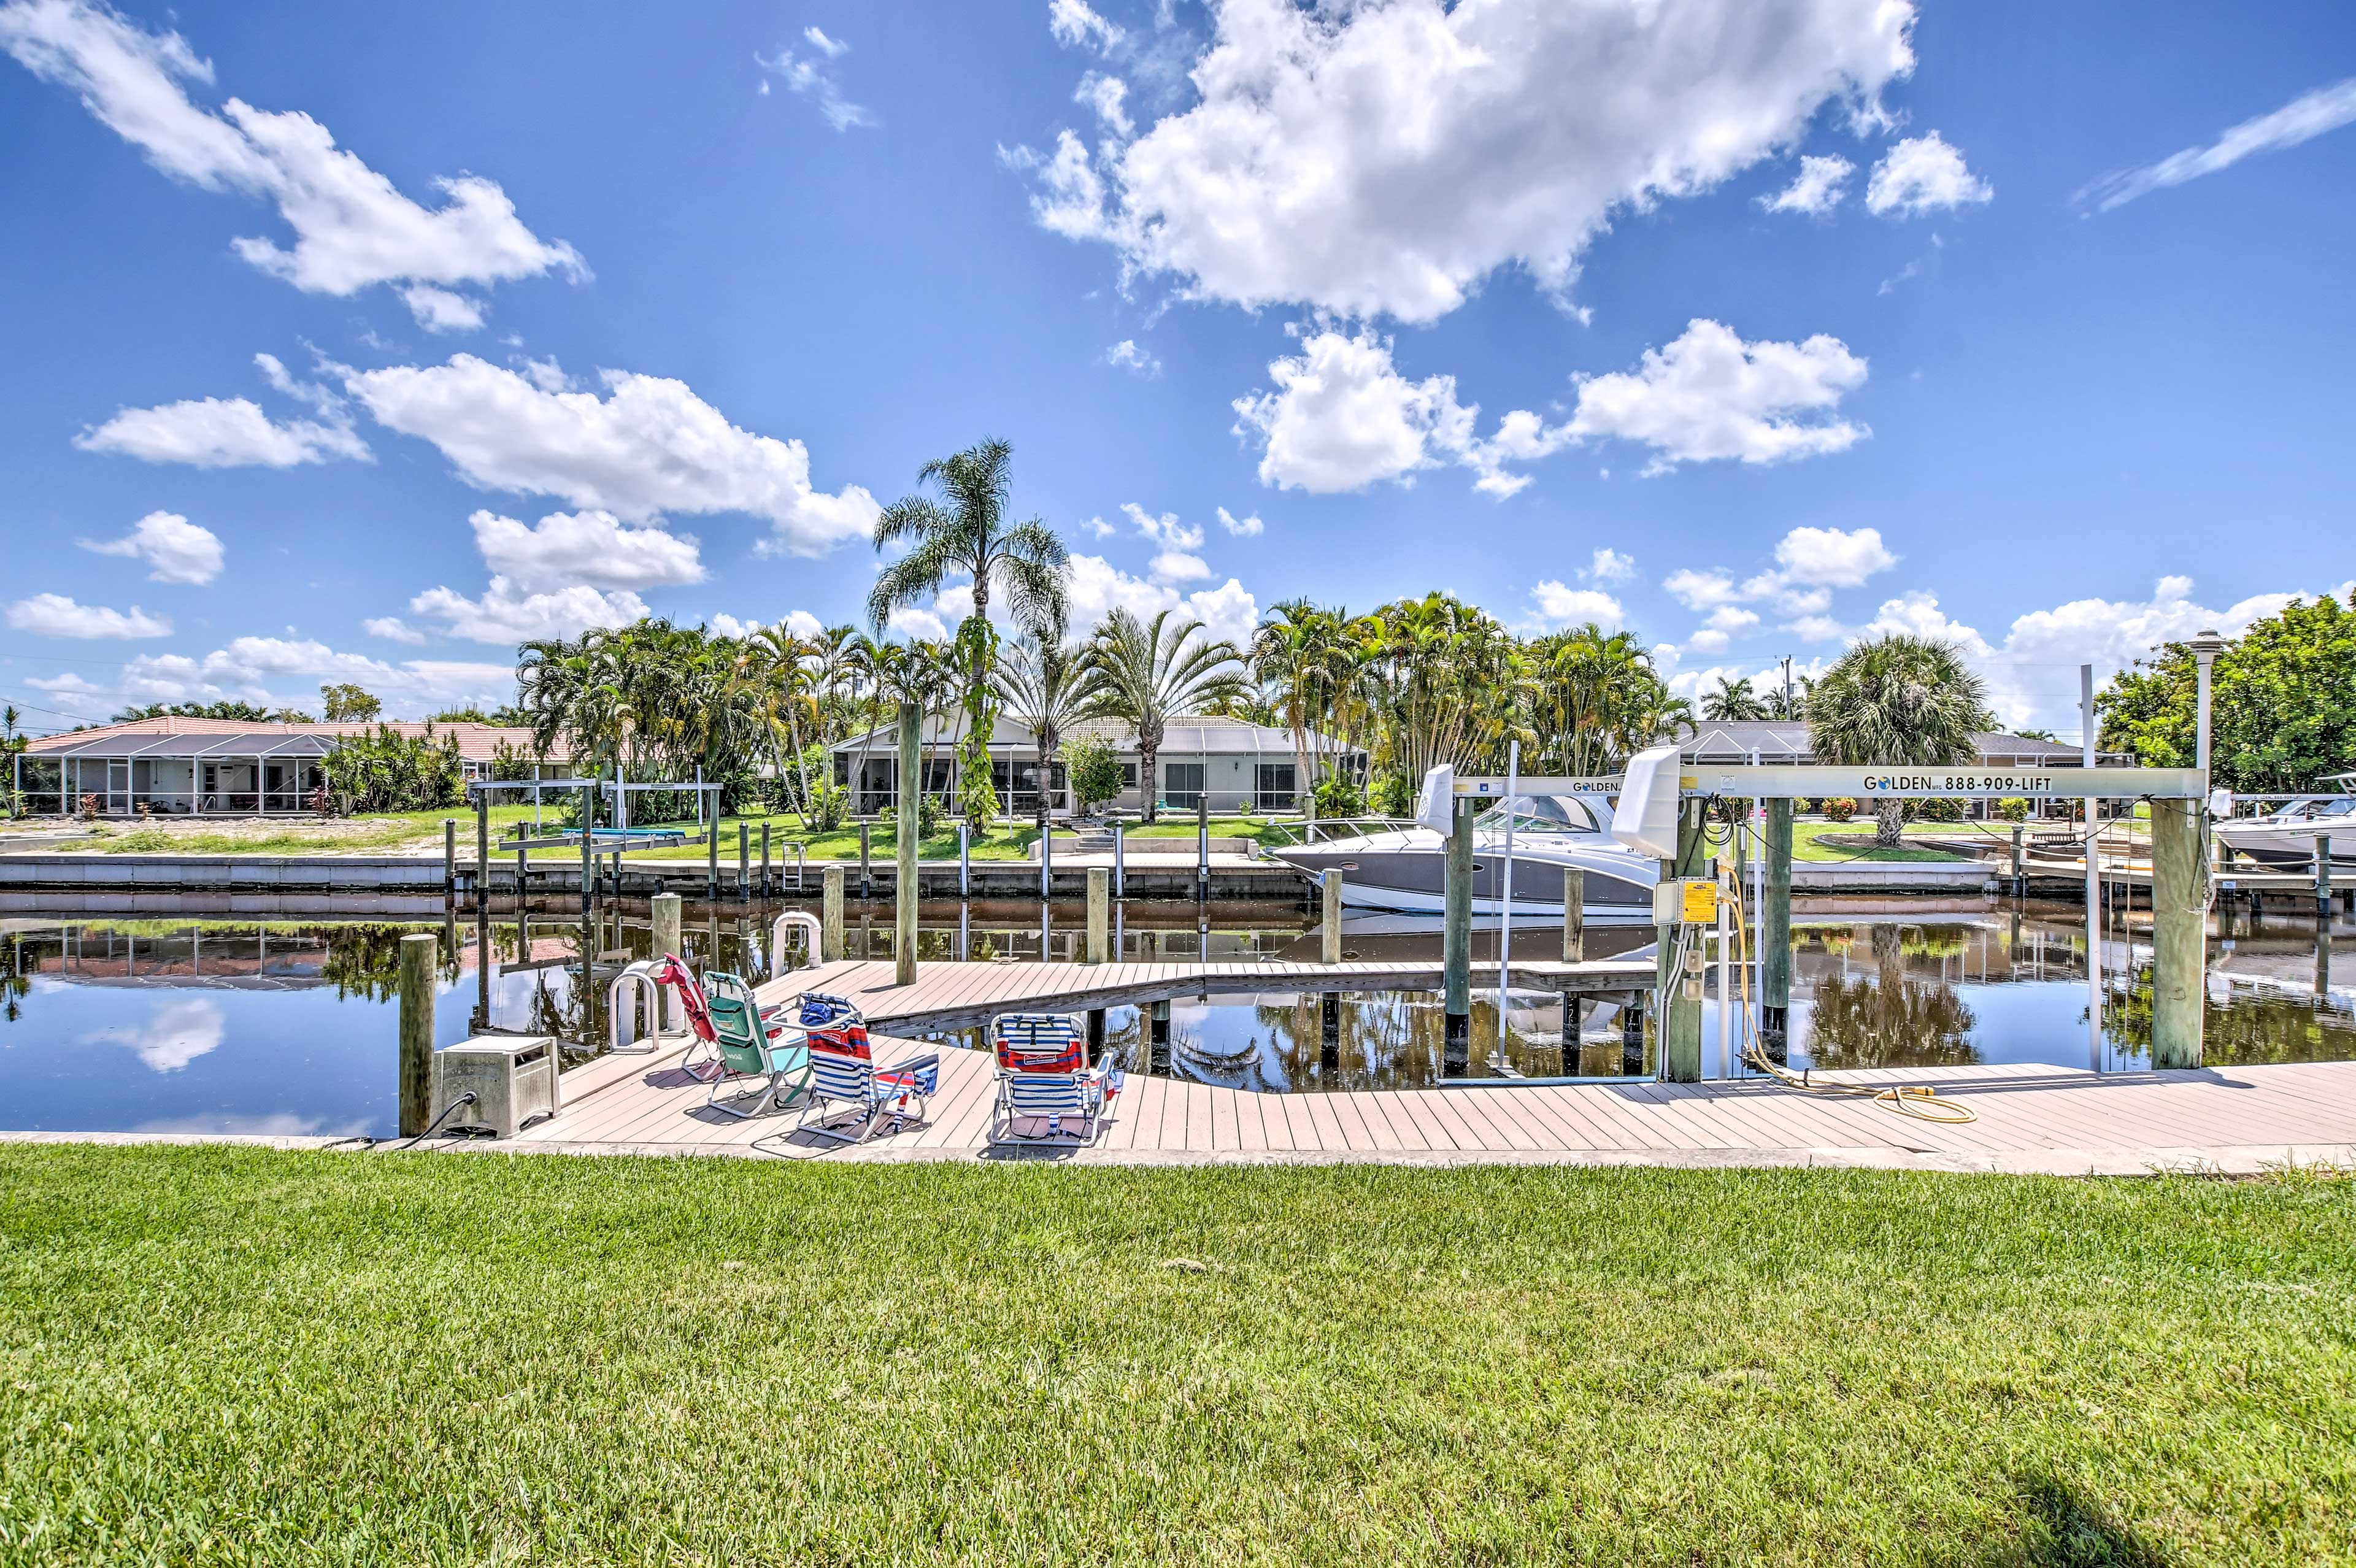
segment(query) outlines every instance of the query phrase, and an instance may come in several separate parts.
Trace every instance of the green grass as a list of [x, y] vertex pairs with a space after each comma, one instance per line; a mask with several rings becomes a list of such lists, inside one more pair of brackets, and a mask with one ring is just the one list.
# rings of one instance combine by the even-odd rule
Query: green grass
[[[1870, 815], [1862, 813], [1847, 823], [1802, 821], [1794, 823], [1793, 857], [1795, 862], [1827, 862], [1858, 859], [1879, 862], [1920, 862], [1954, 863], [1964, 857], [1910, 846], [1893, 849], [1857, 848], [1825, 845], [1818, 842], [1825, 834], [1870, 836], [1875, 828]], [[1952, 827], [1959, 825], [1907, 825], [1908, 834], [1913, 834], [1919, 827], [1944, 826]]]
[[802, 1165], [13, 1147], [0, 1159], [0, 1563], [2318, 1563], [2356, 1556], [2356, 1188], [2344, 1181], [2096, 1181], [1821, 1172], [1326, 1168], [1155, 1170]]

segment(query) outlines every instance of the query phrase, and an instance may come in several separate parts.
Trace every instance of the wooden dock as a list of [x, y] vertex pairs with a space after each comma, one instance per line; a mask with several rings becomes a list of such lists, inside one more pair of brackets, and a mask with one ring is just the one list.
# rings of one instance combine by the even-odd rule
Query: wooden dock
[[[1978, 1119], [1951, 1125], [1903, 1115], [1870, 1100], [1809, 1095], [1756, 1079], [1676, 1085], [1641, 1079], [1608, 1083], [1542, 1084], [1485, 1080], [1478, 1086], [1346, 1093], [1257, 1093], [1175, 1079], [1130, 1074], [1096, 1145], [1056, 1157], [1085, 1164], [1366, 1162], [1430, 1165], [1505, 1163], [1815, 1166], [2126, 1174], [2174, 1167], [2244, 1173], [2284, 1163], [2356, 1164], [2356, 1062], [2111, 1074], [2019, 1063], [1821, 1075], [1859, 1084], [1929, 1083]], [[1387, 964], [1071, 965], [927, 964], [915, 987], [894, 987], [888, 963], [842, 963], [805, 970], [762, 987], [772, 997], [811, 987], [850, 996], [868, 1011], [881, 1061], [940, 1049], [941, 1082], [925, 1123], [857, 1148], [796, 1132], [793, 1111], [735, 1120], [702, 1108], [707, 1088], [679, 1068], [679, 1054], [605, 1057], [564, 1073], [565, 1110], [507, 1144], [451, 1146], [485, 1149], [900, 1160], [1040, 1157], [1040, 1150], [991, 1151], [986, 1142], [994, 1081], [988, 1054], [891, 1037], [890, 1029], [939, 1028], [1002, 1010], [1079, 1008], [1225, 991], [1372, 989], [1435, 984], [1435, 970]], [[1651, 966], [1627, 962], [1515, 966], [1536, 987], [1623, 991]]]

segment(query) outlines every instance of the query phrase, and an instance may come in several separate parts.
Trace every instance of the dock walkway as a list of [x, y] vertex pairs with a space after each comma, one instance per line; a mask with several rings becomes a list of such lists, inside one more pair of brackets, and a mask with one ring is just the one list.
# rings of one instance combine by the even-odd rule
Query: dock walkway
[[[1901, 1115], [1869, 1100], [1808, 1095], [1762, 1081], [1544, 1084], [1486, 1081], [1477, 1088], [1261, 1094], [1173, 1078], [1130, 1075], [1096, 1146], [1058, 1156], [1079, 1164], [1366, 1163], [1836, 1166], [2025, 1172], [2133, 1174], [2176, 1167], [2242, 1174], [2285, 1163], [2356, 1165], [2356, 1063], [2311, 1063], [2190, 1072], [2101, 1074], [2051, 1066], [2000, 1064], [1818, 1075], [1861, 1084], [1928, 1083], [1978, 1115], [1972, 1124], [1943, 1125]], [[508, 1144], [457, 1146], [484, 1149], [909, 1160], [986, 1158], [993, 1068], [988, 1054], [944, 1046], [939, 1090], [924, 1124], [857, 1148], [794, 1132], [793, 1112], [734, 1120], [701, 1108], [707, 1090], [679, 1068], [679, 1054], [605, 1057], [564, 1074], [565, 1110]], [[1432, 973], [1392, 965], [925, 965], [916, 987], [894, 987], [888, 963], [842, 963], [798, 972], [762, 988], [770, 998], [810, 987], [849, 995], [868, 1011], [882, 1061], [936, 1049], [890, 1033], [1020, 1008], [1069, 1008], [1210, 991], [1327, 990], [1431, 984]], [[1535, 984], [1624, 990], [1644, 964], [1515, 965]]]

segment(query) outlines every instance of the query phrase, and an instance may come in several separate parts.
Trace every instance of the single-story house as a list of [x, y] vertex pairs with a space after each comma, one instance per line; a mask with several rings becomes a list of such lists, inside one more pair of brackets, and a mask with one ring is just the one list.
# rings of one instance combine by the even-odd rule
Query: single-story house
[[[1809, 765], [1815, 763], [1809, 726], [1804, 721], [1758, 720], [1754, 721], [1704, 721], [1699, 731], [1681, 743], [1681, 755], [1686, 762], [1721, 764]], [[2036, 739], [2001, 731], [1976, 732], [1972, 768], [2007, 771], [2081, 767], [2084, 758], [2081, 745]], [[2032, 802], [2032, 811], [2039, 815], [2069, 816], [2072, 805], [2064, 800]], [[2097, 751], [2097, 766], [2131, 765], [2134, 760], [2129, 754]], [[1983, 798], [1965, 802], [1967, 816], [1987, 818], [1995, 803]]]
[[[1205, 716], [1171, 720], [1156, 755], [1154, 798], [1163, 809], [1192, 812], [1205, 795], [1214, 812], [1279, 812], [1298, 810], [1311, 781], [1301, 777], [1290, 731], [1233, 719]], [[851, 792], [852, 810], [863, 816], [880, 811], [895, 801], [897, 779], [896, 729], [888, 725], [839, 742], [831, 748], [833, 782]], [[1013, 719], [1000, 717], [989, 743], [994, 786], [1004, 809], [1016, 816], [1036, 812], [1039, 783], [1034, 736]], [[962, 716], [927, 716], [921, 731], [925, 790], [945, 800], [955, 798], [958, 786], [957, 754], [962, 746]], [[1133, 732], [1113, 720], [1084, 720], [1063, 732], [1062, 740], [1101, 739], [1110, 745], [1122, 768], [1123, 790], [1111, 805], [1119, 810], [1141, 811], [1146, 800], [1139, 777], [1141, 760]], [[1319, 736], [1312, 739], [1312, 755], [1333, 760], [1349, 777], [1365, 778], [1366, 753]], [[1066, 812], [1073, 806], [1066, 768], [1058, 762], [1050, 763], [1050, 810]]]
[[[27, 813], [70, 815], [84, 797], [93, 798], [104, 816], [134, 816], [143, 807], [155, 814], [244, 815], [306, 812], [320, 778], [317, 762], [343, 737], [376, 731], [378, 723], [265, 722], [167, 716], [105, 725], [35, 739], [13, 760], [15, 784]], [[431, 726], [434, 735], [455, 737], [467, 781], [487, 778], [503, 743], [510, 752], [531, 757], [535, 750], [530, 729], [450, 721]], [[566, 777], [566, 764], [555, 760], [526, 763], [537, 776]], [[420, 721], [386, 725], [404, 736], [422, 736], [430, 727]]]

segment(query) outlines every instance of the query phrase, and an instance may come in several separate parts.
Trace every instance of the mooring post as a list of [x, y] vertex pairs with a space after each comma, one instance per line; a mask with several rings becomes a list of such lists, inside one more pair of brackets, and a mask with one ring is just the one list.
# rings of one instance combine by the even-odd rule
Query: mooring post
[[1110, 961], [1110, 883], [1108, 869], [1092, 866], [1087, 872], [1087, 961], [1094, 965]]
[[655, 895], [651, 901], [652, 950], [654, 956], [674, 955], [682, 957], [683, 901], [679, 894], [666, 892]]
[[1172, 1005], [1168, 998], [1152, 1002], [1151, 1008], [1149, 1040], [1151, 1045], [1165, 1047], [1169, 1044], [1171, 1036]]
[[1765, 830], [1766, 863], [1763, 895], [1758, 913], [1757, 935], [1760, 986], [1760, 1040], [1769, 1060], [1780, 1064], [1788, 1059], [1788, 1013], [1792, 976], [1791, 898], [1795, 805], [1792, 799], [1768, 800]]
[[435, 973], [438, 964], [436, 937], [429, 933], [402, 935], [398, 956], [399, 1037], [398, 1130], [401, 1136], [412, 1137], [422, 1134], [430, 1122], [435, 1027]]
[[905, 701], [900, 705], [898, 731], [898, 814], [895, 827], [895, 983], [911, 987], [917, 978], [918, 902], [918, 857], [920, 846], [921, 788], [920, 762], [922, 709], [917, 703]]
[[2190, 1069], [2201, 1066], [2203, 1048], [2207, 896], [2200, 801], [2156, 799], [2150, 803], [2153, 853], [2153, 995], [2151, 1060], [2154, 1069]]
[[444, 818], [444, 867], [445, 911], [455, 910], [456, 894], [456, 819]]
[[488, 1028], [493, 961], [489, 913], [491, 873], [489, 869], [488, 790], [477, 791], [477, 857], [474, 875], [477, 982], [477, 1004], [473, 1022], [477, 1031]]
[[969, 854], [970, 825], [962, 819], [958, 823], [958, 889], [961, 901], [969, 897]]
[[738, 839], [737, 892], [740, 898], [749, 897], [750, 864], [749, 825], [740, 820]]
[[[707, 859], [707, 901], [716, 901], [719, 895], [719, 836], [720, 830], [715, 813], [714, 819], [706, 824]], [[619, 869], [617, 853], [617, 891]]]
[[2024, 827], [2016, 823], [2011, 829], [2010, 865], [2013, 897], [2019, 899], [2025, 896]]
[[1039, 846], [1041, 854], [1039, 889], [1039, 896], [1044, 905], [1051, 897], [1052, 877], [1052, 819], [1043, 816], [1040, 830]]
[[[1690, 941], [1679, 943], [1680, 926], [1675, 923], [1659, 925], [1661, 952], [1659, 965], [1660, 986], [1665, 996], [1665, 1006], [1656, 1023], [1662, 1078], [1669, 1082], [1697, 1083], [1702, 1077], [1701, 990], [1701, 944], [1698, 928], [1692, 929]], [[1671, 869], [1673, 879], [1695, 879], [1706, 865], [1701, 800], [1682, 802], [1678, 827], [1677, 856]]]
[[527, 851], [520, 842], [516, 850], [516, 867], [515, 882], [519, 912], [524, 909], [528, 894], [528, 867]]
[[2331, 913], [2332, 890], [2332, 873], [2329, 838], [2328, 835], [2317, 835], [2315, 841], [2315, 906], [2318, 921], [2328, 927]]
[[824, 867], [822, 884], [821, 936], [821, 959], [825, 962], [838, 962], [843, 958], [845, 946], [845, 892], [846, 869], [839, 863]]
[[1343, 872], [1338, 867], [1328, 869], [1321, 873], [1322, 891], [1322, 962], [1327, 965], [1337, 965], [1343, 962], [1342, 920], [1343, 900]]
[[771, 824], [765, 819], [761, 827], [760, 876], [758, 885], [760, 895], [765, 899], [772, 893]]
[[1454, 801], [1451, 832], [1446, 844], [1443, 936], [1444, 1057], [1462, 1061], [1469, 1051], [1471, 988], [1470, 977], [1474, 803], [1470, 797]]
[[1563, 873], [1564, 901], [1563, 944], [1563, 961], [1571, 965], [1584, 961], [1584, 871], [1576, 868], [1567, 868]]
[[862, 900], [872, 899], [871, 823], [863, 818], [859, 825], [861, 887]]
[[1112, 826], [1113, 838], [1113, 891], [1116, 900], [1125, 899], [1125, 824], [1116, 820]]
[[1634, 991], [1626, 994], [1622, 999], [1621, 1009], [1622, 1043], [1622, 1072], [1624, 1076], [1640, 1076], [1643, 1072], [1644, 1051], [1644, 992]]

